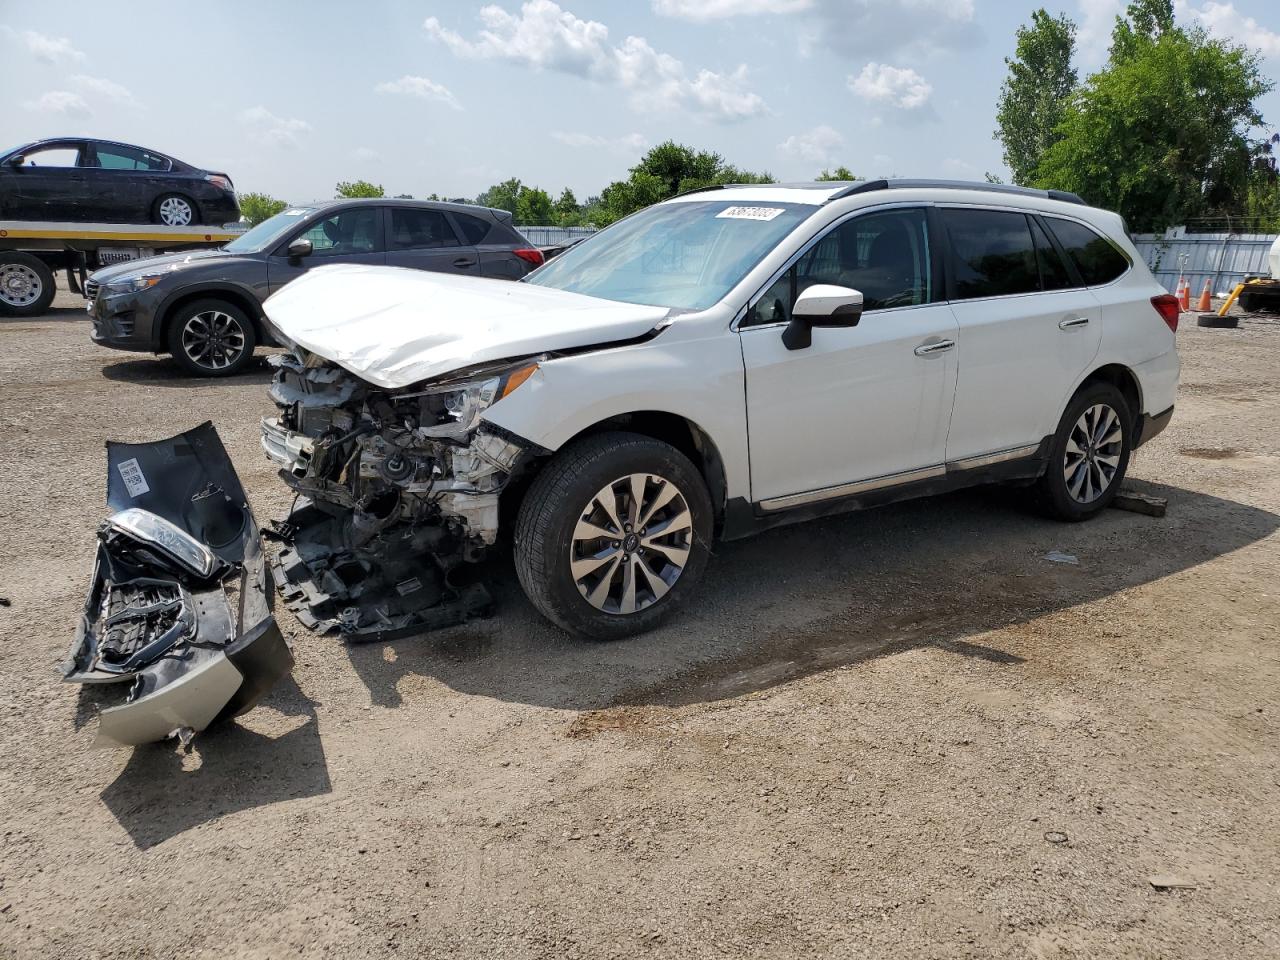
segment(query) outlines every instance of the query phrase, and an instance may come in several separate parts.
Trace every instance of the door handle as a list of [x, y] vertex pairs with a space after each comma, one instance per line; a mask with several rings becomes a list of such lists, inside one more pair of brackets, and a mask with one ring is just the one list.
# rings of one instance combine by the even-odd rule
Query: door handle
[[1077, 318], [1065, 319], [1058, 323], [1059, 328], [1063, 330], [1076, 327], [1080, 327], [1086, 325], [1090, 322], [1088, 317], [1075, 317]]
[[955, 345], [955, 340], [945, 339], [938, 341], [922, 344], [914, 348], [915, 355], [922, 356], [943, 352], [952, 349]]
[[475, 265], [476, 261], [473, 259], [465, 257], [459, 257], [453, 261], [453, 266], [459, 268], [467, 268]]

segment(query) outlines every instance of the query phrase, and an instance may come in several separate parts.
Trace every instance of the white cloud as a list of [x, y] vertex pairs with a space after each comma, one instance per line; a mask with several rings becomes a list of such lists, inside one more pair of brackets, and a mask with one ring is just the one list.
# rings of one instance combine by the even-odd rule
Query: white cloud
[[31, 111], [71, 116], [88, 116], [91, 112], [87, 103], [80, 95], [74, 92], [63, 90], [53, 90], [45, 93], [35, 100], [25, 102], [24, 107]]
[[904, 51], [922, 54], [936, 50], [969, 50], [983, 42], [983, 34], [974, 18], [974, 0], [813, 0], [809, 7], [793, 17], [799, 24], [800, 55], [808, 55], [816, 46], [824, 46], [842, 56], [889, 56]]
[[1222, 3], [1211, 0], [1198, 9], [1187, 0], [1175, 0], [1176, 16], [1181, 20], [1194, 19], [1199, 20], [1211, 37], [1236, 43], [1261, 52], [1264, 56], [1271, 57], [1280, 56], [1280, 34], [1261, 25], [1257, 20], [1238, 11], [1233, 2]]
[[778, 149], [784, 153], [820, 165], [825, 165], [834, 162], [834, 152], [842, 148], [845, 143], [844, 137], [836, 130], [826, 125], [821, 125], [806, 133], [793, 135], [778, 145]]
[[613, 138], [578, 132], [553, 131], [550, 136], [558, 142], [574, 148], [587, 148], [604, 149], [620, 153], [633, 153], [646, 149], [650, 142], [640, 133], [633, 133]]
[[374, 87], [375, 93], [403, 95], [444, 103], [456, 110], [462, 110], [461, 106], [452, 92], [443, 85], [421, 76], [405, 75], [398, 80], [380, 83]]
[[82, 91], [91, 94], [101, 97], [116, 103], [135, 105], [136, 101], [131, 92], [123, 86], [110, 80], [84, 75], [74, 75], [69, 78], [68, 82]]
[[19, 32], [8, 26], [0, 25], [0, 34], [20, 40], [26, 47], [29, 53], [38, 60], [49, 63], [78, 62], [85, 60], [87, 56], [74, 46], [67, 37], [53, 37], [30, 30]]
[[301, 135], [313, 130], [310, 124], [303, 120], [294, 118], [282, 118], [275, 115], [260, 105], [241, 112], [240, 121], [253, 128], [259, 136], [277, 145], [289, 147], [296, 146]]
[[1095, 66], [1102, 63], [1106, 58], [1110, 42], [1110, 37], [1116, 18], [1126, 7], [1128, 0], [1079, 0], [1080, 21], [1077, 39], [1077, 48], [1082, 62], [1087, 65]]
[[359, 160], [367, 162], [372, 162], [382, 160], [382, 155], [377, 151], [369, 147], [361, 146], [356, 148], [353, 152], [354, 157]]
[[517, 15], [495, 5], [484, 6], [478, 13], [483, 26], [471, 40], [445, 27], [433, 16], [423, 23], [428, 34], [458, 56], [470, 59], [500, 60], [539, 70], [551, 70], [621, 87], [631, 94], [632, 107], [643, 110], [685, 108], [715, 120], [730, 121], [767, 113], [764, 99], [747, 89], [745, 65], [727, 74], [701, 69], [692, 80], [680, 59], [654, 49], [643, 37], [629, 36], [616, 46], [609, 42], [609, 30], [603, 23], [582, 19], [550, 0], [526, 0]]
[[980, 169], [973, 164], [959, 158], [950, 157], [943, 160], [941, 165], [944, 170], [949, 173], [967, 179], [972, 179], [976, 178]]
[[919, 110], [927, 105], [932, 92], [932, 86], [912, 68], [901, 68], [873, 62], [867, 64], [857, 76], [848, 76], [848, 84], [855, 94], [870, 102], [890, 106], [904, 110]]
[[814, 0], [652, 0], [652, 8], [658, 15], [698, 22], [702, 22], [739, 16], [774, 14], [788, 14], [810, 9], [813, 5]]

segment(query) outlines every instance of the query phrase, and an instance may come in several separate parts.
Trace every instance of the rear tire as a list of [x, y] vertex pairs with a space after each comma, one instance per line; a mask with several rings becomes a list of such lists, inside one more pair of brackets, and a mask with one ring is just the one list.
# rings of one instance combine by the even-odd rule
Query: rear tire
[[153, 206], [152, 217], [154, 223], [169, 226], [188, 226], [199, 222], [198, 208], [193, 200], [181, 194], [165, 194], [158, 198]]
[[56, 284], [52, 269], [42, 260], [30, 254], [19, 252], [0, 254], [0, 314], [21, 317], [37, 316], [46, 312], [53, 300], [56, 290]]
[[1066, 522], [1078, 522], [1094, 516], [1110, 505], [1124, 480], [1133, 445], [1134, 416], [1122, 392], [1111, 383], [1099, 382], [1081, 389], [1069, 402], [1051, 443], [1046, 473], [1039, 479], [1037, 490], [1040, 504], [1049, 515]]
[[203, 299], [181, 305], [169, 319], [167, 329], [167, 346], [174, 359], [190, 374], [202, 377], [225, 377], [239, 372], [251, 362], [256, 344], [255, 326], [239, 307], [221, 299]]
[[514, 535], [515, 566], [523, 589], [540, 614], [572, 634], [598, 640], [616, 640], [650, 630], [675, 611], [699, 581], [708, 560], [713, 525], [712, 504], [703, 478], [686, 456], [669, 444], [634, 433], [610, 432], [584, 438], [561, 451], [538, 475], [521, 504]]

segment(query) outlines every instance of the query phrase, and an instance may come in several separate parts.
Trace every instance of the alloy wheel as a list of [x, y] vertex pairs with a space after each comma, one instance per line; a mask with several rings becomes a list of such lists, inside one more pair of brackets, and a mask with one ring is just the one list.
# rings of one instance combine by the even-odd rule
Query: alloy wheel
[[1107, 404], [1096, 404], [1084, 410], [1067, 439], [1063, 468], [1068, 494], [1078, 503], [1087, 504], [1097, 500], [1109, 489], [1118, 471], [1123, 451], [1124, 438], [1121, 420], [1115, 410]]
[[43, 292], [43, 283], [38, 273], [28, 265], [19, 263], [11, 263], [0, 266], [0, 301], [12, 307], [25, 307], [37, 301]]
[[653, 474], [635, 473], [615, 480], [597, 492], [580, 514], [570, 541], [570, 571], [579, 592], [592, 606], [606, 613], [628, 615], [646, 609], [661, 600], [677, 582], [689, 559], [693, 533], [693, 517], [685, 497], [674, 482]]
[[189, 202], [182, 198], [174, 196], [166, 198], [160, 203], [159, 210], [160, 219], [165, 225], [178, 226], [183, 226], [191, 224], [194, 218], [194, 212]]
[[209, 310], [195, 314], [186, 321], [182, 331], [181, 342], [184, 353], [197, 366], [212, 370], [224, 370], [238, 361], [246, 346], [245, 332], [236, 318], [222, 311]]

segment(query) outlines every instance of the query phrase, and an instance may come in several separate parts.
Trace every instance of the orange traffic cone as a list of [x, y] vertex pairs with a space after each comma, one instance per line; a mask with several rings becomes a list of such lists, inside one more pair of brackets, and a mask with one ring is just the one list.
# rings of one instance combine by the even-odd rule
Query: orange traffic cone
[[1179, 281], [1177, 296], [1180, 306], [1181, 311], [1185, 312], [1190, 310], [1189, 299], [1189, 283], [1185, 277], [1181, 277]]
[[1209, 312], [1212, 310], [1211, 293], [1211, 281], [1207, 277], [1202, 288], [1196, 310], [1202, 312]]

